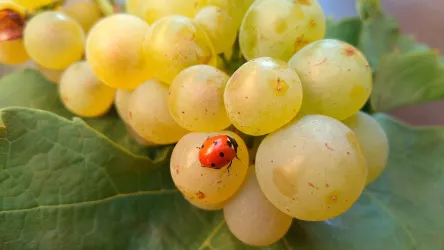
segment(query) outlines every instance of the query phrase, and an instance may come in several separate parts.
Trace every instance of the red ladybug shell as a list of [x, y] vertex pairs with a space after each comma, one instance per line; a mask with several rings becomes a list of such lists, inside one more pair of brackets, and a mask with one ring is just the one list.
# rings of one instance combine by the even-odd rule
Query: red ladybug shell
[[203, 167], [219, 169], [227, 165], [230, 165], [234, 158], [237, 158], [237, 151], [238, 145], [236, 141], [231, 137], [224, 135], [216, 135], [218, 136], [211, 137], [205, 140], [199, 151], [199, 160]]

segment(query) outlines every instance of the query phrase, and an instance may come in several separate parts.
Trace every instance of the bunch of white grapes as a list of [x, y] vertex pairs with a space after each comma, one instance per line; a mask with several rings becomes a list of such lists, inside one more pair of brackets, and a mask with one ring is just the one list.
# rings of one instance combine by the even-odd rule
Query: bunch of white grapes
[[[226, 223], [234, 235], [244, 243], [255, 246], [267, 246], [281, 239], [288, 230], [294, 218], [307, 221], [319, 221], [331, 219], [347, 211], [357, 200], [365, 187], [379, 176], [387, 164], [388, 142], [385, 133], [374, 118], [360, 111], [368, 99], [372, 89], [372, 72], [366, 59], [361, 52], [351, 45], [338, 40], [324, 38], [326, 26], [324, 13], [316, 0], [175, 0], [167, 1], [145, 0], [127, 0], [127, 13], [118, 13], [104, 17], [93, 3], [85, 0], [80, 3], [64, 6], [61, 10], [38, 12], [23, 26], [23, 36], [0, 42], [0, 61], [12, 64], [19, 63], [31, 58], [45, 77], [59, 84], [60, 99], [67, 109], [78, 116], [95, 117], [106, 114], [114, 105], [131, 135], [144, 146], [176, 144], [170, 160], [171, 176], [176, 186], [190, 203], [202, 209], [211, 210], [223, 209]], [[229, 142], [221, 146], [236, 153], [225, 166], [213, 167], [203, 164], [200, 154], [204, 143], [216, 136], [229, 137]], [[34, 8], [52, 0], [22, 0], [4, 1], [0, 2], [0, 11], [15, 13], [17, 19], [24, 18], [26, 8]], [[231, 75], [217, 56], [231, 54], [236, 38], [246, 62]], [[206, 150], [209, 161], [223, 157], [215, 146]], [[261, 140], [257, 148], [248, 148], [244, 140], [248, 136]]]

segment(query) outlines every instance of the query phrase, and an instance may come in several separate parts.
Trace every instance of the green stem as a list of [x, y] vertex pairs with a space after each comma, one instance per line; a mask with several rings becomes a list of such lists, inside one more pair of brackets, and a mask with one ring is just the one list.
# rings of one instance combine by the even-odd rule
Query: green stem
[[114, 6], [112, 2], [113, 1], [107, 0], [94, 0], [94, 1], [104, 15], [107, 16], [114, 14]]

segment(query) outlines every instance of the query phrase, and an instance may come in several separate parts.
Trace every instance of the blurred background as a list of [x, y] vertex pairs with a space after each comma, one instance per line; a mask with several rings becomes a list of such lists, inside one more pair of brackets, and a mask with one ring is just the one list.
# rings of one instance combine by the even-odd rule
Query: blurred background
[[[393, 17], [399, 22], [402, 32], [412, 35], [417, 41], [428, 44], [432, 48], [437, 48], [444, 56], [444, 0], [381, 0], [383, 8], [388, 15]], [[415, 125], [444, 125], [444, 100], [442, 101], [404, 108], [390, 112], [394, 115], [408, 123]], [[322, 5], [327, 16], [339, 19], [356, 15], [355, 0], [318, 0]], [[14, 68], [0, 64], [0, 77], [14, 69]]]

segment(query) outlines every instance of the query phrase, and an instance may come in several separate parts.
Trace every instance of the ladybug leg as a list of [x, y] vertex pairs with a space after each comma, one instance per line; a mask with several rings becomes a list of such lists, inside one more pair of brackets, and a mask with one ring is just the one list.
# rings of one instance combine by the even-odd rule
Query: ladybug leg
[[230, 170], [232, 163], [232, 161], [231, 161], [228, 166], [227, 168], [228, 174], [229, 176], [230, 174]]
[[237, 154], [236, 154], [235, 158], [239, 160], [240, 160], [240, 159]]

